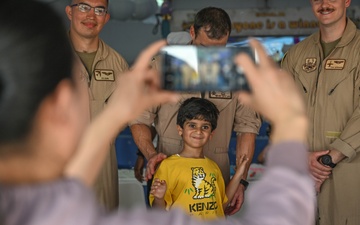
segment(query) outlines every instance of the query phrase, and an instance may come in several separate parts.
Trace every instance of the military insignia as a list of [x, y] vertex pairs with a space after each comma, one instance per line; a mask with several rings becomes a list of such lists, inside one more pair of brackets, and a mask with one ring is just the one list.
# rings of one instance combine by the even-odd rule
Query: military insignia
[[100, 81], [115, 81], [114, 71], [112, 70], [96, 69], [94, 72], [94, 74], [95, 80]]
[[210, 91], [209, 94], [209, 98], [220, 99], [230, 99], [232, 98], [232, 94], [231, 92], [217, 91]]
[[325, 68], [327, 70], [340, 70], [344, 69], [345, 64], [346, 60], [344, 59], [329, 59], [326, 61]]
[[306, 58], [305, 60], [305, 64], [303, 64], [302, 68], [304, 71], [308, 73], [313, 71], [316, 70], [317, 67], [316, 62], [317, 64], [317, 59], [315, 58]]

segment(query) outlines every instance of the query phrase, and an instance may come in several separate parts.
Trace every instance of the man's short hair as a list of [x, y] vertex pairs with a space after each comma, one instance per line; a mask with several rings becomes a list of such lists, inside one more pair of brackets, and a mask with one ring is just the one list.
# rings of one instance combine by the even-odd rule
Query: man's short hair
[[226, 12], [226, 11], [220, 8], [214, 7], [207, 7], [202, 9], [195, 15], [194, 24], [195, 38], [198, 34], [200, 29], [203, 28], [205, 32], [210, 39], [219, 39], [227, 35], [230, 35], [231, 31], [231, 21], [229, 16]]

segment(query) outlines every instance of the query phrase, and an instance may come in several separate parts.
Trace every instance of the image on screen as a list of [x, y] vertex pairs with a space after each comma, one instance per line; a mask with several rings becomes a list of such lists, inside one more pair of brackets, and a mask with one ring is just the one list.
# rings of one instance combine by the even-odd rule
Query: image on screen
[[163, 67], [164, 85], [165, 89], [181, 91], [203, 91], [210, 90], [219, 91], [242, 90], [249, 90], [247, 83], [241, 68], [237, 67], [234, 62], [234, 56], [240, 52], [245, 52], [253, 57], [252, 50], [248, 47], [206, 47], [184, 46], [169, 46], [165, 49], [163, 49]]

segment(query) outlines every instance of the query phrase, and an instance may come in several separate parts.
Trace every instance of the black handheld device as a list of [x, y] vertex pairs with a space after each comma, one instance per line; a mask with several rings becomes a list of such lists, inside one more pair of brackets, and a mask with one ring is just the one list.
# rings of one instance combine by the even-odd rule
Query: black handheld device
[[243, 90], [250, 91], [247, 80], [241, 68], [236, 65], [233, 58], [240, 52], [244, 52], [250, 55], [255, 61], [255, 55], [250, 47], [246, 46], [240, 47], [208, 47], [189, 45], [170, 45], [162, 48], [160, 52], [162, 83], [163, 89], [178, 91], [234, 91]]

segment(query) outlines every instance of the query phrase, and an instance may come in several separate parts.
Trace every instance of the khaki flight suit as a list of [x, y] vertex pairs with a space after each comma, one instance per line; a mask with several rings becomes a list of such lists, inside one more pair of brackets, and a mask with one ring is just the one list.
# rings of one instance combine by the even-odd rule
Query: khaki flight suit
[[360, 170], [360, 110], [359, 105], [360, 97], [360, 32], [351, 20], [347, 18], [347, 26], [341, 39], [335, 48], [328, 57], [324, 58], [320, 41], [320, 33], [317, 32], [290, 49], [283, 59], [282, 68], [290, 72], [294, 77], [295, 81], [305, 100], [310, 123], [310, 127], [308, 136], [310, 151], [328, 150], [336, 150], [347, 156], [333, 170], [329, 178], [323, 183], [318, 199], [318, 214], [317, 222], [322, 225], [360, 225], [360, 178], [359, 174]]
[[[91, 120], [102, 111], [115, 88], [115, 82], [118, 76], [124, 71], [128, 70], [128, 65], [124, 58], [100, 39], [99, 47], [96, 54], [92, 68], [92, 72], [91, 79], [85, 67], [82, 68], [82, 75], [84, 82], [86, 82], [87, 89], [89, 96], [89, 116]], [[115, 147], [115, 143], [109, 143], [109, 154], [107, 155], [105, 163], [94, 186], [97, 198], [108, 210], [116, 209], [119, 204], [118, 171]]]

